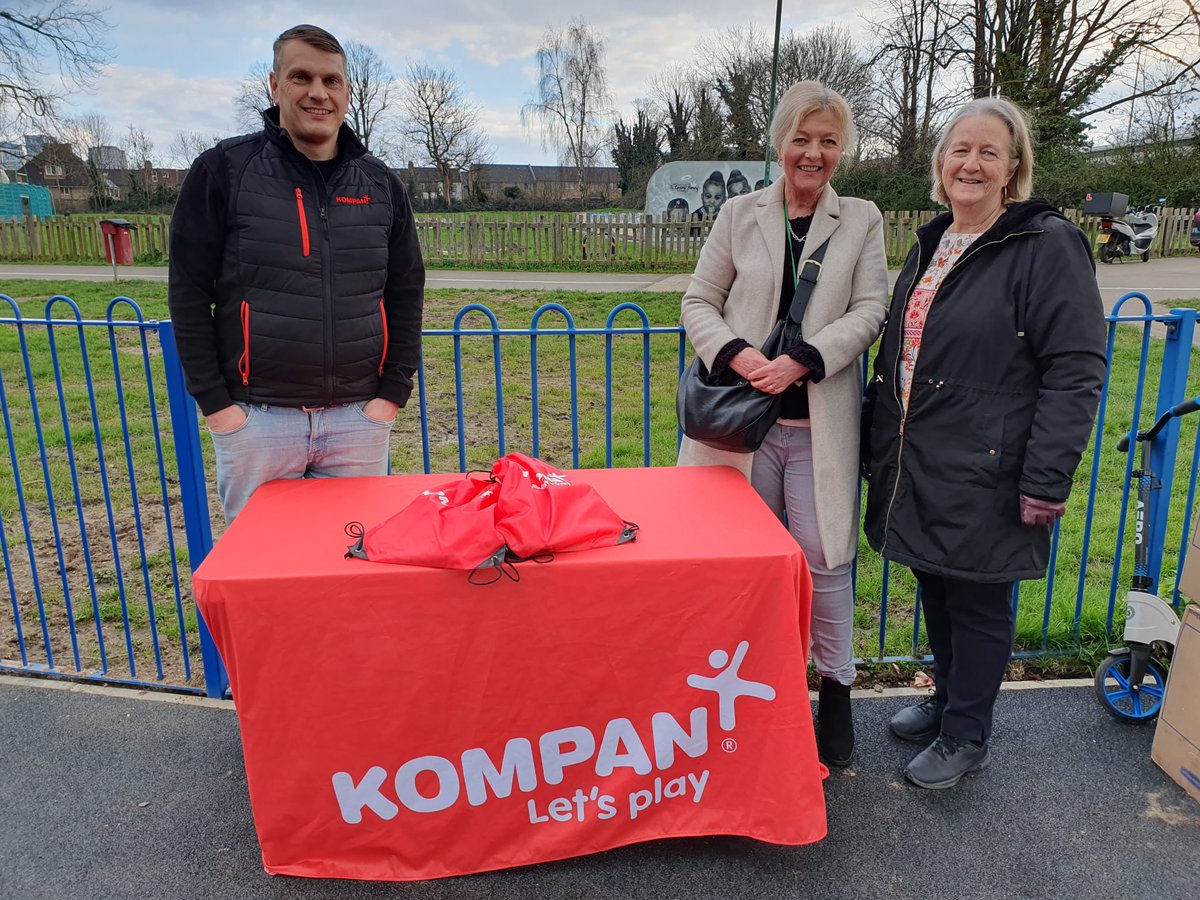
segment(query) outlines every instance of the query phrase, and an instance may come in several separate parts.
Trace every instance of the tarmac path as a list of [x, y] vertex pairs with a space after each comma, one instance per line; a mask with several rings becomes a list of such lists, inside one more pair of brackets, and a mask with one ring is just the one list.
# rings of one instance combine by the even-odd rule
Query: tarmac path
[[73, 896], [119, 900], [215, 898], [385, 898], [523, 900], [530, 898], [630, 898], [652, 900], [723, 898], [848, 898], [1098, 898], [1196, 900], [1200, 879], [1200, 806], [1153, 764], [1149, 755], [1153, 729], [1118, 723], [1101, 708], [1089, 686], [1018, 687], [1001, 692], [990, 767], [947, 791], [923, 791], [905, 784], [899, 773], [917, 749], [885, 734], [885, 723], [913, 694], [856, 692], [854, 706], [859, 742], [855, 763], [826, 781], [829, 835], [816, 845], [792, 848], [727, 837], [659, 840], [573, 859], [478, 875], [412, 883], [357, 882], [268, 876], [263, 871], [249, 803], [237, 720], [231, 703], [70, 685], [29, 678], [0, 677], [0, 896], [25, 900], [53, 900]]

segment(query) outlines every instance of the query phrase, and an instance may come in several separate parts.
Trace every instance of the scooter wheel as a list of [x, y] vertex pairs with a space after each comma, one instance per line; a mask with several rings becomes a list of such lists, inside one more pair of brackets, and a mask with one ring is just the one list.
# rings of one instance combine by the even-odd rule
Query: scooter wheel
[[1094, 682], [1098, 699], [1108, 712], [1119, 720], [1136, 724], [1146, 724], [1152, 722], [1161, 710], [1166, 685], [1167, 675], [1165, 668], [1153, 657], [1148, 660], [1146, 673], [1141, 685], [1136, 688], [1131, 685], [1129, 679], [1131, 662], [1130, 649], [1124, 648], [1110, 653], [1097, 669]]
[[1148, 250], [1141, 253], [1141, 260], [1144, 262], [1149, 262], [1150, 258], [1150, 254]]

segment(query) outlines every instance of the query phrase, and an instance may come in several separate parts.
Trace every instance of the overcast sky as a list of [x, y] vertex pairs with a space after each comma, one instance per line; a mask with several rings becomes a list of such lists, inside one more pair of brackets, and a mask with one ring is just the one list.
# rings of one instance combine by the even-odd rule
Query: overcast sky
[[[285, 28], [305, 21], [326, 28], [343, 41], [356, 39], [373, 46], [398, 73], [412, 59], [455, 69], [467, 93], [483, 107], [482, 120], [494, 148], [494, 163], [555, 164], [555, 152], [542, 149], [539, 135], [522, 127], [519, 108], [531, 97], [536, 76], [536, 50], [547, 26], [564, 27], [570, 16], [563, 4], [538, 0], [436, 0], [392, 2], [381, 0], [346, 0], [342, 3], [260, 2], [221, 0], [187, 3], [177, 0], [107, 0], [113, 58], [90, 94], [73, 94], [65, 111], [71, 114], [95, 112], [105, 115], [116, 134], [133, 124], [149, 133], [161, 158], [180, 129], [223, 135], [237, 133], [232, 103], [237, 86], [253, 63], [270, 61], [272, 40]], [[731, 27], [752, 25], [769, 33], [774, 27], [775, 4], [767, 0], [739, 3], [724, 0], [609, 0], [578, 6], [607, 42], [607, 69], [618, 112], [630, 116], [633, 101], [647, 94], [654, 73], [665, 66], [688, 62], [696, 44]], [[869, 0], [808, 0], [784, 4], [783, 27], [798, 29], [827, 24], [842, 25], [860, 38], [865, 24], [858, 10], [869, 9]]]

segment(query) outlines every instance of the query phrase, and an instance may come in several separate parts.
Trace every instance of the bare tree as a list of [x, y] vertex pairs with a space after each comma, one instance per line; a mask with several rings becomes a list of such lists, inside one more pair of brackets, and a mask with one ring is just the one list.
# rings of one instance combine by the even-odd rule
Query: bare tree
[[62, 134], [72, 146], [76, 153], [84, 162], [89, 184], [89, 204], [95, 209], [108, 209], [116, 199], [116, 186], [108, 175], [109, 168], [104, 154], [112, 144], [112, 128], [106, 119], [95, 111], [65, 120]]
[[689, 138], [693, 128], [696, 111], [695, 87], [696, 79], [694, 73], [682, 65], [676, 64], [656, 74], [652, 80], [650, 102], [654, 108], [655, 118], [660, 124], [666, 145], [665, 157], [670, 160], [684, 158]]
[[[772, 108], [770, 90], [773, 46], [767, 35], [751, 27], [734, 29], [700, 44], [698, 75], [719, 100], [724, 123], [724, 146], [719, 155], [741, 159], [760, 158], [765, 152]], [[873, 82], [868, 61], [858, 52], [847, 30], [826, 25], [800, 33], [790, 31], [781, 36], [777, 79], [780, 92], [799, 80], [818, 80], [846, 97], [859, 123], [865, 119], [872, 100]], [[706, 103], [704, 90], [697, 89], [697, 127]], [[692, 152], [710, 143], [708, 136], [701, 140], [693, 140]]]
[[33, 123], [52, 118], [60, 95], [43, 83], [42, 77], [51, 74], [51, 60], [57, 60], [57, 70], [65, 86], [68, 82], [78, 88], [86, 88], [91, 84], [99, 68], [110, 58], [111, 50], [102, 38], [109, 28], [101, 11], [94, 10], [86, 0], [24, 0], [19, 4], [0, 10], [0, 111], [11, 121]]
[[[1195, 125], [1195, 119], [1189, 115], [1197, 93], [1197, 78], [1190, 78], [1170, 88], [1141, 99], [1135, 104], [1130, 103], [1128, 120], [1124, 126], [1110, 129], [1111, 144], [1142, 145], [1153, 145], [1186, 155], [1192, 151], [1192, 146], [1180, 146]], [[1160, 83], [1173, 74], [1165, 63], [1159, 62], [1148, 67], [1146, 72], [1137, 72], [1138, 82]]]
[[452, 181], [463, 170], [486, 162], [490, 155], [485, 135], [479, 124], [477, 105], [464, 96], [456, 74], [452, 71], [423, 64], [410, 64], [405, 82], [402, 103], [404, 136], [438, 172], [442, 183], [442, 194], [448, 207], [452, 203]]
[[272, 65], [261, 61], [253, 64], [239, 85], [234, 104], [236, 126], [241, 131], [247, 133], [259, 131], [262, 127], [262, 113], [274, 105], [274, 100], [271, 93], [269, 79]]
[[150, 169], [153, 165], [152, 157], [153, 142], [145, 131], [130, 124], [122, 143], [129, 169], [129, 180], [131, 200], [144, 202], [148, 201], [153, 193]]
[[[1057, 0], [971, 0], [963, 11], [960, 38], [973, 57], [972, 85], [975, 96], [1002, 93], [1030, 107], [1043, 139], [1077, 136], [1082, 127], [1074, 126], [1075, 136], [1046, 126], [1056, 120], [1085, 120], [1137, 100], [1177, 88], [1200, 73], [1200, 17], [1192, 0], [1181, 4], [1172, 0], [1075, 0], [1069, 4]], [[1160, 77], [1142, 79], [1135, 85], [1124, 84], [1120, 74], [1134, 58], [1141, 69], [1144, 54], [1147, 65], [1157, 60], [1167, 64]]]
[[200, 154], [216, 145], [222, 138], [216, 135], [204, 135], [198, 132], [190, 131], [177, 131], [168, 146], [168, 159], [176, 167], [185, 169], [190, 167], [192, 163]]
[[[772, 48], [761, 33], [752, 27], [734, 28], [703, 41], [696, 55], [703, 61], [701, 69], [709, 74], [706, 83], [714, 92], [724, 109], [725, 131], [723, 143], [728, 150], [719, 155], [740, 159], [760, 158], [763, 153], [768, 111]], [[703, 91], [699, 99], [703, 105]]]
[[[850, 106], [857, 122], [863, 122], [873, 100], [875, 84], [869, 59], [858, 50], [847, 29], [834, 26], [823, 26], [798, 33], [790, 30], [781, 40], [779, 66], [779, 84], [786, 86], [800, 80], [809, 79], [816, 80], [841, 94]], [[765, 84], [762, 93], [768, 93]]]
[[347, 122], [370, 153], [385, 159], [389, 152], [387, 137], [390, 130], [393, 103], [397, 85], [395, 76], [384, 61], [372, 47], [357, 41], [350, 41], [345, 44], [347, 76], [350, 92]]
[[879, 73], [876, 83], [874, 113], [867, 123], [867, 129], [897, 161], [900, 168], [913, 172], [923, 172], [927, 165], [942, 121], [949, 110], [964, 99], [964, 91], [954, 88], [949, 73], [950, 66], [961, 56], [961, 50], [955, 42], [953, 32], [962, 22], [947, 13], [940, 0], [881, 0], [870, 25], [875, 41], [872, 65]]
[[581, 205], [584, 199], [586, 167], [594, 164], [602, 148], [603, 137], [602, 120], [608, 113], [611, 102], [604, 63], [605, 44], [598, 32], [581, 20], [575, 20], [564, 30], [548, 28], [537, 53], [539, 75], [534, 96], [521, 109], [522, 122], [538, 121], [544, 146], [554, 146], [564, 159], [576, 168]]

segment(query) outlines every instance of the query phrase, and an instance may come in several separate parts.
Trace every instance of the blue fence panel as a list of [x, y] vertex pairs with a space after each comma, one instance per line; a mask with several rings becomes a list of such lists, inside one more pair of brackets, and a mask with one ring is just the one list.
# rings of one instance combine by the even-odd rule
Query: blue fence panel
[[201, 647], [187, 588], [186, 564], [174, 542], [181, 479], [165, 451], [157, 402], [167, 388], [163, 355], [152, 341], [160, 323], [145, 321], [136, 303], [123, 297], [112, 300], [103, 319], [87, 319], [71, 299], [57, 295], [47, 302], [42, 319], [25, 318], [18, 304], [5, 295], [6, 314], [0, 321], [0, 392], [10, 474], [0, 476], [0, 534], [12, 619], [0, 618], [0, 669], [201, 692], [192, 658]]
[[[54, 297], [41, 319], [31, 320], [7, 297], [9, 316], [0, 320], [0, 403], [11, 474], [0, 480], [0, 547], [10, 599], [0, 618], [0, 669], [168, 687], [220, 696], [227, 686], [226, 675], [190, 594], [190, 570], [204, 558], [221, 526], [209, 497], [211, 450], [201, 436], [195, 404], [185, 391], [171, 323], [147, 321], [129, 298], [114, 299], [104, 320], [86, 320], [68, 297]], [[515, 448], [565, 467], [673, 464], [679, 436], [674, 414], [674, 386], [687, 361], [687, 342], [678, 324], [655, 326], [642, 308], [626, 302], [611, 310], [601, 327], [582, 327], [563, 305], [548, 302], [532, 312], [528, 327], [503, 329], [495, 312], [478, 303], [462, 308], [449, 329], [426, 329], [416, 387], [419, 414], [401, 414], [393, 438], [392, 471], [461, 471], [488, 466], [496, 456]], [[1020, 586], [1013, 599], [1020, 617], [1017, 657], [1076, 652], [1081, 641], [1120, 630], [1131, 457], [1109, 451], [1132, 422], [1149, 423], [1144, 401], [1153, 391], [1157, 413], [1196, 393], [1189, 376], [1196, 311], [1154, 315], [1144, 295], [1128, 295], [1109, 317], [1109, 365], [1138, 368], [1132, 391], [1116, 396], [1105, 386], [1090, 454], [1085, 457], [1067, 518], [1055, 530], [1048, 579]], [[919, 593], [907, 569], [891, 567], [868, 551], [856, 561], [858, 656], [863, 662], [926, 661]], [[1156, 556], [1152, 576], [1174, 586], [1188, 540], [1200, 454], [1198, 429], [1173, 423], [1155, 448], [1153, 463], [1159, 484], [1147, 520], [1153, 547], [1169, 547], [1166, 565]], [[171, 434], [161, 435], [163, 394], [169, 403]]]

